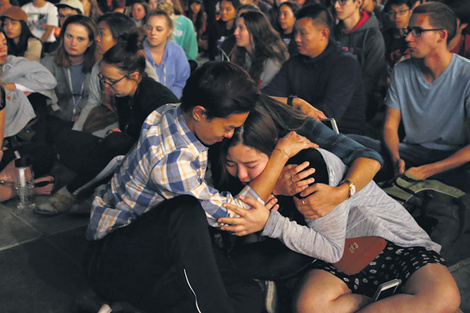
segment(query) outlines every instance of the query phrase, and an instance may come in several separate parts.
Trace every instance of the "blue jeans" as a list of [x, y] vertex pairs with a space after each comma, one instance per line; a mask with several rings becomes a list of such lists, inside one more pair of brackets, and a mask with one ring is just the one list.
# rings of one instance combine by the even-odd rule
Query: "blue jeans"
[[[400, 158], [404, 160], [405, 162], [406, 169], [436, 162], [447, 158], [454, 154], [457, 151], [445, 151], [432, 149], [428, 149], [416, 144], [400, 143], [399, 146], [399, 150]], [[394, 175], [394, 167], [387, 151], [381, 141], [364, 136], [356, 135], [346, 135], [361, 144], [380, 153], [384, 160], [383, 168], [375, 176], [374, 180], [378, 182], [391, 179]], [[470, 192], [470, 161], [462, 166], [430, 177], [428, 179], [436, 179], [446, 184], [460, 189], [466, 192]]]

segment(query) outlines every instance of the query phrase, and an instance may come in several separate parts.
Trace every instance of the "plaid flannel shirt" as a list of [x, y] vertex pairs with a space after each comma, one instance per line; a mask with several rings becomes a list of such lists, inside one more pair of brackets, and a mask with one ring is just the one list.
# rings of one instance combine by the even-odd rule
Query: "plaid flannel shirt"
[[[154, 208], [163, 201], [181, 195], [191, 195], [198, 199], [206, 213], [208, 221], [211, 226], [219, 226], [217, 220], [222, 217], [233, 216], [234, 213], [224, 208], [222, 203], [233, 203], [245, 207], [244, 203], [238, 200], [238, 196], [234, 196], [227, 192], [220, 192], [207, 184], [205, 177], [207, 166], [208, 148], [201, 143], [189, 129], [185, 121], [179, 104], [169, 104], [152, 112], [144, 122], [138, 142], [125, 158], [121, 167], [113, 177], [108, 185], [104, 194], [93, 201], [90, 220], [86, 235], [89, 240], [99, 240], [115, 229], [126, 226], [143, 214]], [[263, 201], [250, 187], [246, 186], [239, 194]]]

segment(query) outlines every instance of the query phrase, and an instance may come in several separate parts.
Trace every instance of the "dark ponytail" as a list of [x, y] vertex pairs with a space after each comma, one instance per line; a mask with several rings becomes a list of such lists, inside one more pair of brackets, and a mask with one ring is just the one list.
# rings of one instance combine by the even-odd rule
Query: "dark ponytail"
[[117, 43], [104, 54], [101, 62], [118, 67], [123, 72], [129, 73], [138, 72], [142, 75], [145, 71], [146, 63], [146, 59], [144, 49], [144, 41], [146, 37], [146, 33], [142, 27], [135, 27], [130, 30], [120, 35]]

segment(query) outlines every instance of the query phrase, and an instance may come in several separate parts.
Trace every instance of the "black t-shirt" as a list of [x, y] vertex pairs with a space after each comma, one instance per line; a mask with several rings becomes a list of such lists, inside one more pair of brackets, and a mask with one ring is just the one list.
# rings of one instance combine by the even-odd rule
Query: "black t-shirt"
[[385, 44], [385, 54], [387, 63], [390, 68], [393, 69], [394, 65], [401, 59], [407, 50], [408, 46], [404, 36], [401, 36], [397, 38], [394, 35], [394, 29], [389, 29], [383, 33], [384, 40]]

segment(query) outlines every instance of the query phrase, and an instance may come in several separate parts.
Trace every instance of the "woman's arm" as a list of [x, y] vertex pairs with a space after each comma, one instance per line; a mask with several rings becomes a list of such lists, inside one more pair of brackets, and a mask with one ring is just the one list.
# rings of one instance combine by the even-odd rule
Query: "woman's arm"
[[172, 87], [170, 88], [178, 98], [181, 98], [183, 88], [185, 85], [188, 78], [190, 74], [190, 67], [183, 50], [178, 45], [178, 51], [175, 50], [175, 55], [171, 57], [175, 58], [175, 80]]
[[224, 207], [234, 212], [239, 217], [224, 218], [220, 218], [218, 222], [229, 224], [231, 226], [222, 226], [222, 230], [230, 231], [239, 236], [243, 236], [256, 231], [262, 230], [262, 235], [281, 240], [288, 248], [296, 252], [326, 261], [326, 262], [335, 263], [342, 257], [346, 235], [346, 231], [347, 219], [349, 211], [344, 207], [333, 212], [329, 216], [313, 221], [307, 221], [308, 226], [301, 225], [283, 216], [273, 208], [272, 202], [268, 202], [266, 206], [259, 202], [250, 198], [244, 197], [239, 199], [243, 201], [248, 205], [252, 207], [250, 211], [232, 204], [224, 204]]
[[83, 131], [83, 126], [91, 110], [102, 103], [101, 89], [100, 84], [98, 77], [99, 68], [97, 62], [92, 69], [92, 70], [89, 82], [89, 93], [87, 103], [81, 111], [79, 116], [77, 120], [74, 124], [72, 130]]
[[291, 132], [287, 135], [278, 141], [276, 147], [273, 151], [265, 168], [261, 174], [248, 185], [265, 201], [268, 199], [272, 192], [281, 172], [289, 158], [297, 154], [301, 150], [309, 148], [316, 148], [317, 146], [304, 137], [300, 136], [294, 132]]
[[[297, 109], [301, 111], [305, 114], [309, 116], [318, 121], [321, 121], [321, 119], [326, 119], [327, 117], [323, 112], [317, 109], [310, 104], [306, 101], [300, 98], [294, 97], [292, 99], [292, 106]], [[289, 99], [288, 97], [278, 97], [272, 96], [270, 97], [285, 104], [288, 104]]]
[[52, 72], [47, 66], [48, 62], [42, 64], [38, 62], [28, 60], [22, 57], [17, 57], [11, 59], [7, 58], [7, 62], [12, 66], [7, 67], [3, 74], [3, 83], [12, 83], [19, 84], [33, 91], [42, 93], [43, 92], [50, 91], [56, 87], [57, 81]]

